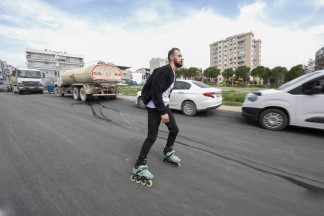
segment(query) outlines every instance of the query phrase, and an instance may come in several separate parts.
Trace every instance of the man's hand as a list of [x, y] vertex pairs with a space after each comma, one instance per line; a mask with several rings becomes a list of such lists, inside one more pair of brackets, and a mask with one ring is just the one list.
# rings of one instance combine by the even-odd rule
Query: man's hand
[[161, 115], [161, 121], [164, 123], [168, 123], [169, 121], [169, 116], [167, 113], [163, 115]]

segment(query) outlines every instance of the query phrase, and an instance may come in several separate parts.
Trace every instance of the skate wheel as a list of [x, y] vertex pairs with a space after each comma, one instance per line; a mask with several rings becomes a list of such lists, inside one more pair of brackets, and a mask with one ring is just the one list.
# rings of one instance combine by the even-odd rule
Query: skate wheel
[[141, 180], [137, 179], [134, 181], [139, 184], [140, 182], [141, 184]]
[[153, 181], [151, 180], [147, 180], [146, 185], [148, 187], [152, 187], [153, 183]]
[[141, 183], [142, 185], [146, 185], [146, 180], [142, 180]]
[[131, 175], [130, 178], [130, 179], [133, 183], [136, 179], [134, 175]]

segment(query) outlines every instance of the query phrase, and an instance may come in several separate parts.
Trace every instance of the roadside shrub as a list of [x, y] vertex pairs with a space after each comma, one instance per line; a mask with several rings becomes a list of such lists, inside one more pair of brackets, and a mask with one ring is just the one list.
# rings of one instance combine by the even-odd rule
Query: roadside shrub
[[223, 101], [230, 102], [236, 102], [243, 103], [245, 98], [245, 95], [247, 94], [237, 93], [239, 92], [235, 92], [229, 91], [231, 92], [222, 92]]
[[139, 85], [135, 86], [134, 85], [130, 86], [128, 85], [126, 86], [119, 86], [118, 88], [118, 92], [119, 94], [128, 95], [137, 95], [135, 94], [143, 88], [143, 85]]

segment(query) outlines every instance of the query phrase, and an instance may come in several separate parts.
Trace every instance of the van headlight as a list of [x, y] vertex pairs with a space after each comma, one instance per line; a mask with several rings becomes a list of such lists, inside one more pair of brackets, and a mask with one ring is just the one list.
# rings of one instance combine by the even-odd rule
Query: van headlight
[[250, 94], [247, 98], [248, 101], [253, 102], [257, 101], [258, 97], [257, 95], [253, 94], [251, 96]]

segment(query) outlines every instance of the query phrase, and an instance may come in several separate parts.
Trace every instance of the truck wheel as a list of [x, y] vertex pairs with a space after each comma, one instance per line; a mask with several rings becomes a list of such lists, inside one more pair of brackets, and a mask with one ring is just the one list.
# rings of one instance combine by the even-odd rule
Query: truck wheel
[[64, 95], [64, 93], [61, 93], [61, 89], [59, 87], [55, 87], [54, 92], [54, 93], [56, 96], [60, 96], [63, 97]]
[[73, 96], [74, 100], [79, 101], [80, 99], [80, 91], [78, 87], [74, 87], [73, 90]]
[[20, 95], [24, 92], [22, 90], [18, 90], [18, 94]]
[[287, 126], [288, 122], [288, 118], [286, 113], [278, 109], [267, 109], [262, 112], [259, 119], [259, 122], [262, 127], [266, 129], [276, 131], [284, 129]]
[[84, 88], [83, 86], [80, 90], [80, 97], [83, 102], [86, 102], [88, 99], [88, 97]]

